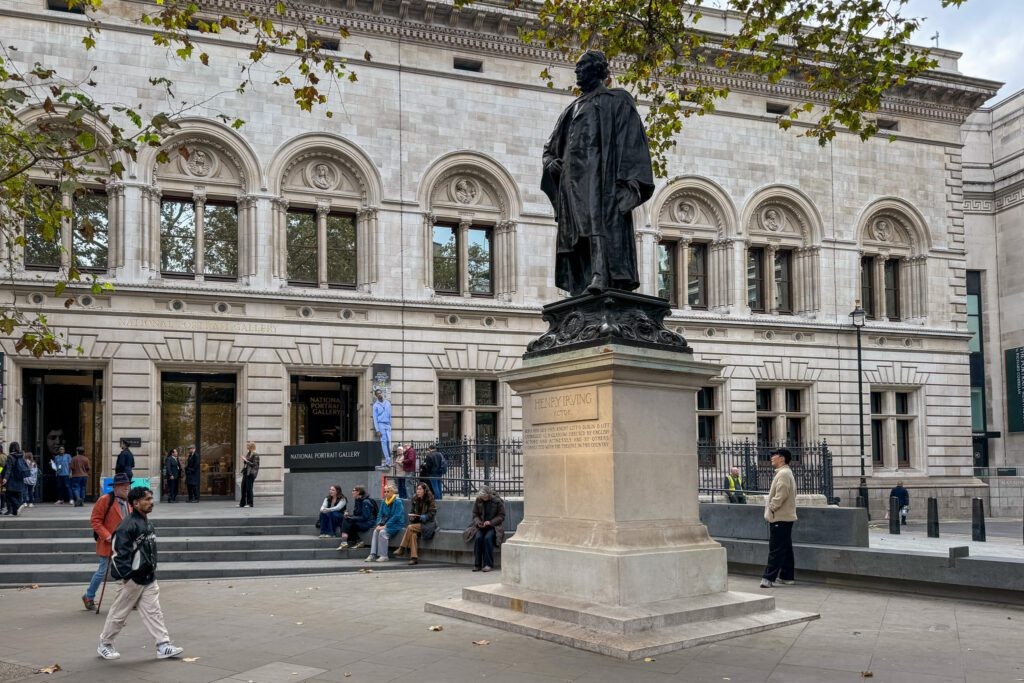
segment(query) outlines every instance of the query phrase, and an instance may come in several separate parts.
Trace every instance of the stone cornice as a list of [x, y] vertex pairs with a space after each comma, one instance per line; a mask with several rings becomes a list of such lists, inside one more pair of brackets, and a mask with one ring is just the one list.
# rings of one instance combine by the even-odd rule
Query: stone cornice
[[[428, 0], [347, 0], [345, 5], [326, 6], [322, 4], [295, 0], [290, 13], [296, 18], [304, 13], [322, 18], [324, 32], [333, 32], [343, 26], [352, 33], [390, 37], [431, 46], [445, 46], [462, 51], [487, 55], [501, 54], [513, 58], [549, 64], [566, 62], [560, 54], [544, 48], [522, 43], [516, 35], [519, 29], [528, 28], [533, 21], [531, 12], [511, 9], [494, 4], [479, 3], [465, 8], [456, 8], [447, 2]], [[880, 112], [943, 121], [959, 124], [997, 91], [999, 83], [955, 73], [934, 71], [893, 92], [885, 98]], [[822, 99], [796, 80], [773, 84], [762, 78], [733, 74], [723, 70], [707, 69], [701, 79], [709, 84], [734, 91], [801, 101], [817, 101]], [[262, 4], [237, 0], [208, 0], [203, 7], [208, 13], [237, 12], [246, 8], [256, 9]]]
[[994, 192], [965, 191], [964, 195], [963, 206], [964, 213], [973, 214], [996, 214], [1015, 206], [1024, 203], [1024, 178]]

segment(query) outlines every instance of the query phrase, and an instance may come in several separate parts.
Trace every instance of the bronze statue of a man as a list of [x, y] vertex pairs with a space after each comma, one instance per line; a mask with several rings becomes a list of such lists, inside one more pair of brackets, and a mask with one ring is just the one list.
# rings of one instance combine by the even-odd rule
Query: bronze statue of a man
[[575, 69], [577, 82], [583, 93], [561, 115], [543, 151], [543, 174], [541, 187], [552, 203], [558, 228], [556, 255], [556, 285], [574, 296], [588, 292], [597, 293], [609, 288], [633, 291], [639, 286], [631, 210], [651, 197], [654, 187], [648, 143], [641, 119], [631, 95], [626, 90], [606, 88], [609, 72], [608, 61], [600, 51], [588, 50], [579, 59]]

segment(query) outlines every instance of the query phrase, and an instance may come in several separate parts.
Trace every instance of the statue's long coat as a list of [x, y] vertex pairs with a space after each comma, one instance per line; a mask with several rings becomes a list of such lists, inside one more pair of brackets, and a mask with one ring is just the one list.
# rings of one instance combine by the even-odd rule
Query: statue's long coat
[[[544, 169], [541, 188], [552, 202], [558, 227], [556, 255], [556, 285], [566, 291], [578, 293], [590, 282], [580, 282], [579, 268], [573, 269], [572, 260], [581, 238], [604, 237], [606, 246], [606, 264], [609, 286], [632, 291], [639, 285], [631, 210], [652, 196], [654, 184], [647, 138], [632, 96], [626, 90], [601, 87], [576, 99], [561, 115], [543, 153]], [[548, 166], [556, 159], [562, 160], [562, 173], [557, 173]]]

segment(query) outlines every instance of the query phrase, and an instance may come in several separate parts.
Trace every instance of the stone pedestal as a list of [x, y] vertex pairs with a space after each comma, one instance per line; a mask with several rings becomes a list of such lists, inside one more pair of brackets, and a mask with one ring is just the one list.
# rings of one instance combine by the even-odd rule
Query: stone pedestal
[[502, 583], [465, 590], [461, 599], [428, 603], [425, 609], [628, 659], [632, 659], [816, 618], [814, 614], [776, 611], [772, 597], [727, 592], [726, 550], [710, 538], [698, 515], [695, 394], [719, 369], [693, 360], [687, 352], [610, 344], [526, 358], [523, 367], [504, 376], [523, 401], [525, 509], [514, 537], [502, 547]]

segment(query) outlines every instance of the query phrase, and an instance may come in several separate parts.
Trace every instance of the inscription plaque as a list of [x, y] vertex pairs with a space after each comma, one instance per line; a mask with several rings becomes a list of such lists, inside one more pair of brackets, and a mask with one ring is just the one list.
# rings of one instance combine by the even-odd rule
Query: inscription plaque
[[596, 420], [598, 416], [598, 400], [596, 387], [585, 387], [576, 389], [553, 391], [534, 394], [530, 397], [534, 425], [561, 422], [571, 422], [585, 420]]
[[579, 449], [607, 447], [611, 442], [611, 423], [606, 421], [601, 422], [567, 423], [528, 427], [524, 432], [524, 447], [531, 449], [553, 449], [568, 448]]

